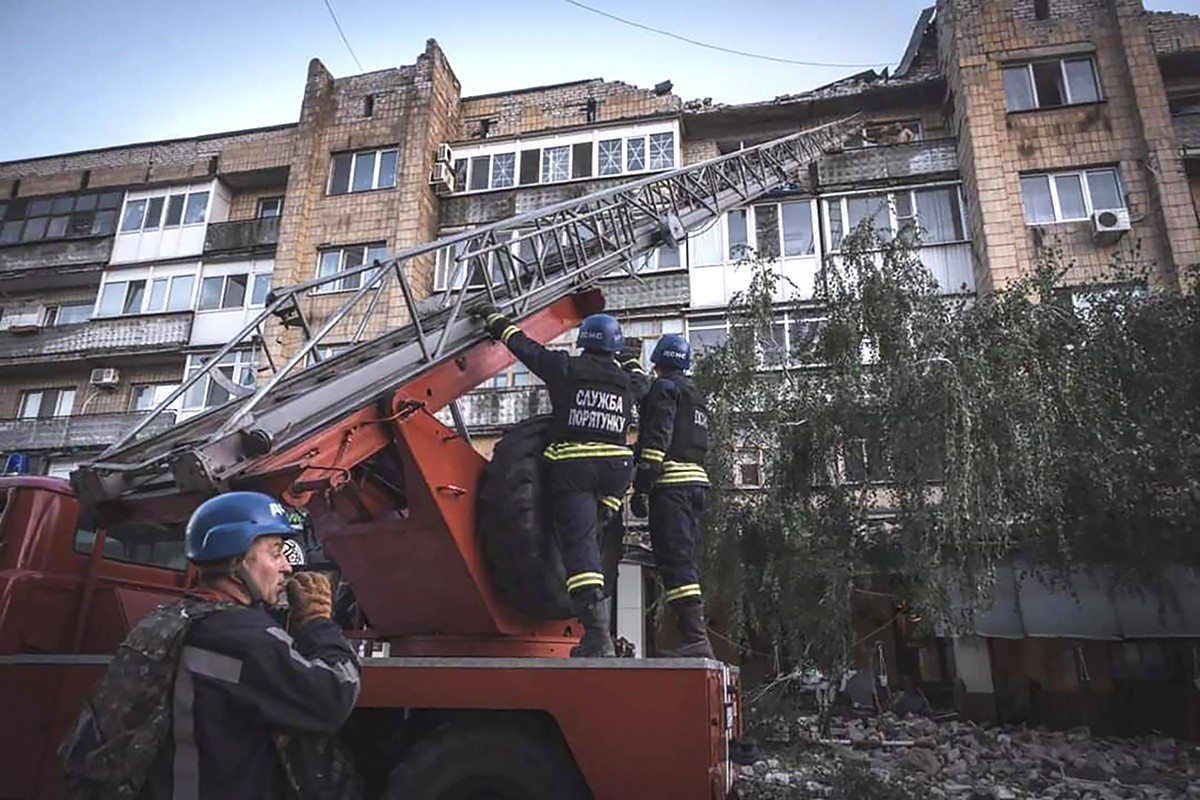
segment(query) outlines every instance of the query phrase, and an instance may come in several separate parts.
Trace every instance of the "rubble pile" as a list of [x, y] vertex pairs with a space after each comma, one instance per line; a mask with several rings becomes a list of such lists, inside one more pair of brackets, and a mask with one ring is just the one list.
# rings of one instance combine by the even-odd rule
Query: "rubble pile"
[[969, 722], [949, 721], [939, 723], [924, 717], [899, 718], [890, 713], [877, 716], [834, 721], [828, 736], [818, 735], [815, 718], [801, 718], [796, 724], [775, 723], [761, 739], [765, 750], [754, 764], [739, 767], [738, 796], [741, 800], [767, 800], [815, 797], [960, 798], [967, 800], [1013, 800], [1028, 798], [1055, 798], [1059, 800], [1108, 800], [1176, 798], [1200, 798], [1200, 752], [1194, 745], [1155, 735], [1130, 739], [1093, 737], [1086, 727], [1062, 731], [1020, 728], [981, 727]]

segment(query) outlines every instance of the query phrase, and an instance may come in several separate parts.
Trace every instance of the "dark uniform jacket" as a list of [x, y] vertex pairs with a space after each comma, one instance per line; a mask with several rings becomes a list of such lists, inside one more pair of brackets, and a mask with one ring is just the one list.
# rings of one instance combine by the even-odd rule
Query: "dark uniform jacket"
[[187, 632], [175, 681], [172, 713], [173, 739], [158, 762], [145, 796], [161, 800], [261, 800], [286, 796], [284, 777], [275, 739], [277, 733], [334, 734], [352, 711], [359, 691], [359, 662], [337, 624], [326, 618], [312, 619], [290, 636], [272, 615], [260, 607], [238, 606], [212, 614], [194, 623]]
[[656, 486], [684, 484], [708, 484], [708, 478], [703, 465], [708, 449], [708, 423], [705, 397], [683, 373], [672, 373], [655, 379], [641, 406], [637, 454], [638, 460], [662, 465], [661, 473], [656, 470]]

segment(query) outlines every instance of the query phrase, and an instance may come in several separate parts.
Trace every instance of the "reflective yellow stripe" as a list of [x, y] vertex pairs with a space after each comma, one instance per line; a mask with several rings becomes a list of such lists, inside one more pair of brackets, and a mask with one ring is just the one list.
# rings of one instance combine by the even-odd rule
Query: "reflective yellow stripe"
[[669, 602], [690, 597], [697, 597], [701, 596], [701, 588], [699, 583], [693, 583], [670, 589], [664, 592], [664, 599]]
[[517, 325], [509, 325], [502, 333], [500, 337], [501, 344], [507, 344], [508, 339], [513, 335], [521, 331]]
[[621, 508], [621, 498], [610, 496], [600, 497], [600, 503], [615, 512]]
[[641, 449], [640, 457], [645, 460], [660, 463], [662, 463], [665, 457], [664, 451], [648, 448]]
[[685, 462], [678, 462], [667, 460], [664, 464], [663, 474], [655, 484], [655, 486], [664, 485], [674, 485], [691, 483], [709, 485], [709, 479], [703, 465]]
[[496, 312], [490, 315], [485, 319], [485, 324], [490, 325], [500, 319], [504, 318], [504, 314]]
[[603, 574], [598, 572], [583, 572], [569, 576], [566, 581], [566, 588], [570, 591], [587, 586], [598, 586], [603, 587], [605, 582]]
[[616, 457], [627, 458], [632, 457], [632, 450], [627, 447], [607, 443], [591, 442], [559, 442], [550, 444], [543, 452], [544, 457], [552, 461], [569, 459], [586, 458]]

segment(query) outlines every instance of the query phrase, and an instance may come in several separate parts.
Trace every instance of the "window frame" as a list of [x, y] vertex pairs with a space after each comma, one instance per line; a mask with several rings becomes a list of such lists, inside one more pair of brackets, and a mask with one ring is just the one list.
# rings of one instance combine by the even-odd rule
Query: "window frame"
[[[202, 188], [185, 188], [181, 191], [168, 191], [164, 194], [150, 194], [140, 197], [125, 196], [117, 220], [116, 235], [131, 235], [149, 233], [159, 233], [171, 229], [179, 229], [204, 225], [208, 223], [215, 193], [211, 185], [207, 185]], [[196, 221], [188, 222], [189, 212], [194, 206], [191, 198], [205, 195], [202, 218]], [[130, 208], [139, 203], [143, 204], [136, 227], [125, 228], [126, 218]], [[161, 201], [158, 217], [158, 224], [153, 227], [146, 227], [147, 212], [154, 201]], [[183, 198], [180, 204], [178, 222], [170, 222], [172, 203], [176, 198]]]
[[[283, 195], [267, 197], [259, 197], [257, 204], [257, 208], [256, 219], [276, 219], [281, 217], [285, 198]], [[266, 208], [269, 203], [276, 204], [275, 213], [271, 214], [263, 214]]]
[[[1105, 97], [1094, 52], [1081, 54], [1067, 54], [1002, 65], [1001, 69], [1002, 79], [1007, 74], [1023, 71], [1033, 105], [1026, 108], [1012, 108], [1007, 85], [1004, 86], [1006, 113], [1018, 113], [1047, 110], [1105, 102]], [[1063, 103], [1056, 105], [1043, 105], [1040, 100], [1034, 66], [1057, 63], [1061, 81], [1066, 96]], [[1075, 101], [1067, 70], [1067, 62], [1087, 62], [1090, 66], [1092, 85], [1095, 94], [1095, 98]]]
[[[52, 386], [43, 388], [23, 390], [20, 394], [17, 412], [17, 419], [26, 420], [56, 419], [72, 416], [77, 392], [77, 386]], [[41, 410], [47, 393], [53, 393], [54, 405], [53, 413], [46, 415], [42, 415]], [[37, 410], [32, 414], [26, 413], [28, 404], [35, 395], [37, 399]], [[62, 407], [64, 398], [69, 398], [65, 411]]]
[[[1084, 167], [1076, 169], [1020, 173], [1019, 184], [1022, 202], [1023, 217], [1027, 227], [1084, 222], [1090, 220], [1093, 215], [1099, 211], [1128, 209], [1126, 198], [1126, 190], [1118, 165], [1095, 167]], [[1053, 220], [1031, 221], [1024, 189], [1024, 181], [1032, 178], [1042, 178], [1046, 179], [1055, 216]], [[1085, 207], [1085, 215], [1081, 217], [1063, 217], [1058, 193], [1057, 178], [1072, 176], [1079, 178]], [[1089, 175], [1108, 171], [1115, 179], [1118, 197], [1122, 205], [1116, 209], [1096, 208], [1093, 202]]]
[[[342, 151], [331, 153], [326, 189], [326, 196], [342, 196], [352, 194], [360, 194], [365, 192], [395, 189], [399, 184], [399, 176], [401, 165], [399, 145], [380, 147], [349, 151]], [[370, 188], [354, 189], [354, 179], [359, 157], [373, 156], [372, 179]], [[345, 191], [335, 191], [334, 179], [337, 160], [347, 156], [351, 157]], [[394, 153], [396, 159], [392, 184], [385, 186], [380, 186], [379, 181], [383, 157], [386, 153]]]
[[[373, 250], [380, 250], [385, 258], [387, 246], [385, 242], [374, 242], [365, 244], [352, 244], [328, 247], [319, 249], [317, 255], [317, 261], [315, 278], [326, 277], [321, 274], [322, 262], [327, 253], [339, 252], [338, 269], [331, 274], [338, 274], [343, 272], [347, 269], [345, 265], [347, 252], [361, 248], [363, 261], [350, 269], [365, 265], [372, 260], [370, 255]], [[311, 291], [312, 295], [324, 295], [360, 290], [363, 281], [376, 277], [368, 270], [364, 270], [358, 277], [357, 285], [347, 287], [344, 283], [346, 278], [313, 287]]]
[[[66, 325], [80, 324], [90, 321], [96, 303], [74, 302], [72, 303], [63, 303], [51, 304], [44, 307], [42, 318], [42, 327], [55, 327]], [[64, 309], [86, 309], [86, 317], [82, 319], [77, 319], [65, 322], [62, 318]]]
[[[16, 198], [0, 202], [0, 246], [21, 245], [38, 242], [95, 238], [114, 235], [119, 231], [124, 198], [124, 191], [97, 191], [93, 190], [25, 198]], [[86, 225], [87, 232], [77, 232], [72, 228], [82, 222]], [[108, 220], [107, 225], [101, 223], [104, 218]]]
[[[896, 194], [907, 194], [918, 234], [922, 231], [920, 205], [916, 198], [918, 193], [931, 190], [951, 188], [956, 190], [956, 202], [958, 209], [958, 223], [964, 238], [932, 242], [923, 241], [921, 235], [917, 236], [914, 243], [918, 247], [934, 247], [964, 244], [971, 241], [961, 182], [938, 182], [938, 183], [914, 185], [881, 190], [870, 190], [833, 195], [820, 198], [824, 206], [821, 222], [826, 254], [833, 255], [840, 253], [842, 242], [853, 229], [849, 222], [849, 199], [882, 196], [886, 204], [889, 236], [893, 238], [903, 232], [898, 220], [910, 218], [897, 214]], [[834, 215], [829, 212], [832, 203], [838, 203], [837, 219], [841, 230], [834, 236]]]
[[[156, 382], [135, 383], [131, 385], [128, 409], [130, 413], [138, 413], [152, 411], [175, 390], [179, 388], [180, 382], [170, 382], [160, 381]], [[138, 408], [138, 398], [139, 390], [154, 389], [154, 395], [158, 394], [159, 390], [163, 390], [161, 399], [152, 398], [151, 404], [145, 408]], [[173, 409], [182, 405], [182, 395], [172, 405]]]
[[[201, 272], [197, 264], [191, 272], [157, 271], [152, 267], [148, 270], [131, 270], [124, 273], [118, 271], [105, 275], [98, 290], [92, 313], [91, 320], [158, 314], [173, 314], [194, 311], [199, 300], [198, 293], [201, 282], [198, 278]], [[103, 313], [103, 304], [105, 292], [108, 287], [119, 284], [126, 284], [120, 312], [111, 314]], [[187, 305], [177, 308], [171, 308], [170, 301], [176, 280], [192, 280], [192, 286], [187, 296]], [[142, 300], [137, 310], [126, 312], [125, 308], [130, 299], [128, 285], [139, 281], [143, 283]], [[156, 281], [167, 281], [162, 308], [156, 309], [150, 307], [154, 295], [153, 288]]]
[[[210, 374], [204, 376], [181, 395], [179, 402], [181, 412], [197, 413], [229, 402], [233, 397], [225, 389], [215, 382]], [[232, 381], [236, 384], [250, 388], [254, 386], [258, 367], [257, 351], [251, 349], [239, 348], [226, 353], [222, 360], [231, 359], [228, 364], [218, 364], [218, 368], [225, 366], [231, 367], [233, 371]], [[193, 373], [203, 368], [207, 362], [199, 359], [215, 356], [218, 350], [188, 353], [185, 363], [182, 383], [186, 383]], [[200, 405], [188, 405], [198, 386], [203, 386], [204, 403]], [[209, 402], [215, 386], [228, 395], [224, 400], [214, 403]], [[238, 378], [240, 373], [244, 378], [248, 372], [251, 383], [239, 383]]]

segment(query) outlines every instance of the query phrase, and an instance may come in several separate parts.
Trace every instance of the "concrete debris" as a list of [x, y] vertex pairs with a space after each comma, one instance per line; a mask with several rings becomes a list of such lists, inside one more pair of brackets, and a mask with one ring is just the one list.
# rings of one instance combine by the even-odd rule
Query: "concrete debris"
[[819, 734], [815, 717], [802, 716], [790, 725], [774, 719], [768, 728], [773, 734], [761, 741], [767, 750], [761, 760], [739, 769], [737, 788], [739, 800], [763, 800], [868, 796], [894, 800], [934, 798], [940, 800], [1026, 800], [1039, 797], [1057, 800], [1165, 800], [1169, 798], [1200, 798], [1200, 746], [1159, 736], [1131, 738], [1093, 737], [1087, 727], [1055, 732], [1042, 728], [981, 727], [973, 723], [954, 721], [937, 722], [923, 717], [900, 718], [890, 713], [875, 717], [835, 721], [827, 735]]

